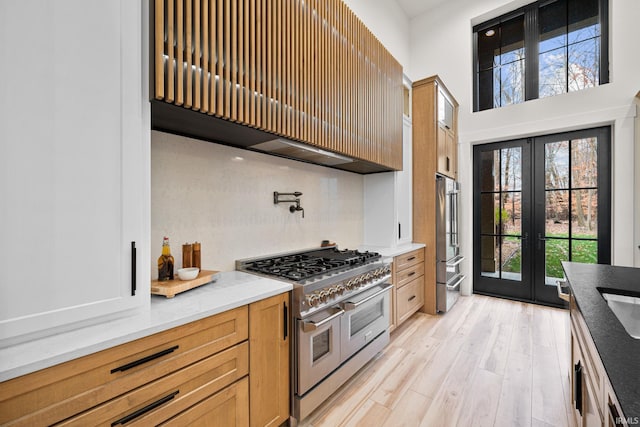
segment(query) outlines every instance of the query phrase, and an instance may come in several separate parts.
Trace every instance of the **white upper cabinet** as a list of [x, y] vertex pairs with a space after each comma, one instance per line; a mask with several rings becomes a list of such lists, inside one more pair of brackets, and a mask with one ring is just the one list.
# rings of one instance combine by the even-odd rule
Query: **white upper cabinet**
[[[365, 175], [364, 180], [364, 245], [370, 246], [395, 247], [412, 242], [412, 126], [410, 117], [404, 114], [403, 121], [403, 171]], [[411, 105], [409, 100], [410, 92], [405, 92], [406, 101]], [[412, 85], [405, 80], [405, 87], [409, 89]]]
[[[149, 124], [144, 67], [142, 2], [126, 0], [96, 0], [36, 1], [9, 0], [0, 2], [0, 90], [0, 346], [32, 336], [42, 335], [149, 305]], [[137, 269], [133, 269], [132, 241], [137, 248]], [[138, 288], [132, 293], [132, 282], [134, 278]]]

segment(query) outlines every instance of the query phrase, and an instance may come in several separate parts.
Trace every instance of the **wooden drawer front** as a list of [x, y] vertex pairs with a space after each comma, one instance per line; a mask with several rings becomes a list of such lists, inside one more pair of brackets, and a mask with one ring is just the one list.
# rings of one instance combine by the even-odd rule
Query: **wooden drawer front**
[[396, 272], [399, 272], [404, 269], [410, 266], [424, 261], [424, 249], [422, 248], [402, 255], [400, 255], [394, 258], [394, 262], [396, 266]]
[[421, 276], [397, 290], [397, 308], [398, 324], [400, 324], [419, 309], [424, 303], [424, 276]]
[[75, 415], [135, 388], [148, 383], [247, 339], [248, 335], [248, 310], [246, 306], [165, 331], [59, 365], [2, 383], [0, 387], [0, 425], [16, 419], [16, 425], [32, 425], [51, 424]]
[[206, 426], [245, 427], [249, 425], [249, 404], [248, 379], [246, 378], [235, 383], [216, 394], [195, 405], [176, 416], [160, 426], [172, 426], [181, 427], [185, 426], [194, 427]]
[[602, 413], [603, 409], [605, 377], [605, 371], [599, 356], [583, 318], [579, 312], [571, 312], [571, 319], [573, 332], [576, 336], [581, 350], [589, 379], [592, 383], [597, 400], [598, 408]]
[[396, 286], [398, 289], [419, 277], [424, 275], [424, 261], [419, 263], [411, 266], [396, 273]]
[[[193, 364], [83, 413], [58, 425], [63, 426], [82, 426], [100, 424], [125, 424], [134, 423], [142, 426], [151, 425], [156, 425], [187, 409], [196, 403], [215, 393], [248, 374], [248, 343], [245, 342]], [[136, 412], [140, 412], [139, 416], [132, 418]]]

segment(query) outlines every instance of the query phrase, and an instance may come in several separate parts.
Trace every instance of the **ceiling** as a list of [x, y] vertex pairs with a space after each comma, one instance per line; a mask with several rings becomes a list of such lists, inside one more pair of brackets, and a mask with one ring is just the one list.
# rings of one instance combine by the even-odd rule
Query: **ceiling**
[[447, 0], [396, 0], [405, 13], [409, 19], [411, 19], [445, 2]]

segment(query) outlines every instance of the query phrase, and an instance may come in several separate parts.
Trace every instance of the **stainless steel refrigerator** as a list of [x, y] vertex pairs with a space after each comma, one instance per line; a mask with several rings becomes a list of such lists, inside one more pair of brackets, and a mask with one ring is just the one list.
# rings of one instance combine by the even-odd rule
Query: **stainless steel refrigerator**
[[464, 256], [460, 254], [458, 219], [458, 209], [459, 183], [445, 176], [436, 175], [436, 303], [438, 312], [446, 312], [451, 308], [459, 296], [460, 285], [465, 278], [460, 272], [460, 263], [464, 260]]

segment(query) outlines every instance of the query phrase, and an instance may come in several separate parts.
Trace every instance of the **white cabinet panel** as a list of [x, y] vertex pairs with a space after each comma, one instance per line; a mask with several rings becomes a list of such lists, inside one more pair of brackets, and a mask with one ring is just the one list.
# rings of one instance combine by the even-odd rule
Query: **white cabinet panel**
[[364, 176], [364, 245], [371, 246], [394, 247], [412, 242], [412, 132], [410, 119], [405, 117], [403, 127], [403, 171], [373, 174]]
[[[142, 45], [142, 3], [123, 0], [70, 0], [62, 2], [13, 0], [0, 3], [0, 57], [8, 59], [0, 71], [0, 135], [3, 153], [0, 157], [0, 261], [0, 341], [143, 306], [149, 302], [148, 231], [148, 193], [149, 131], [145, 123], [148, 110], [143, 100]], [[137, 294], [132, 297], [132, 242], [137, 242]]]

